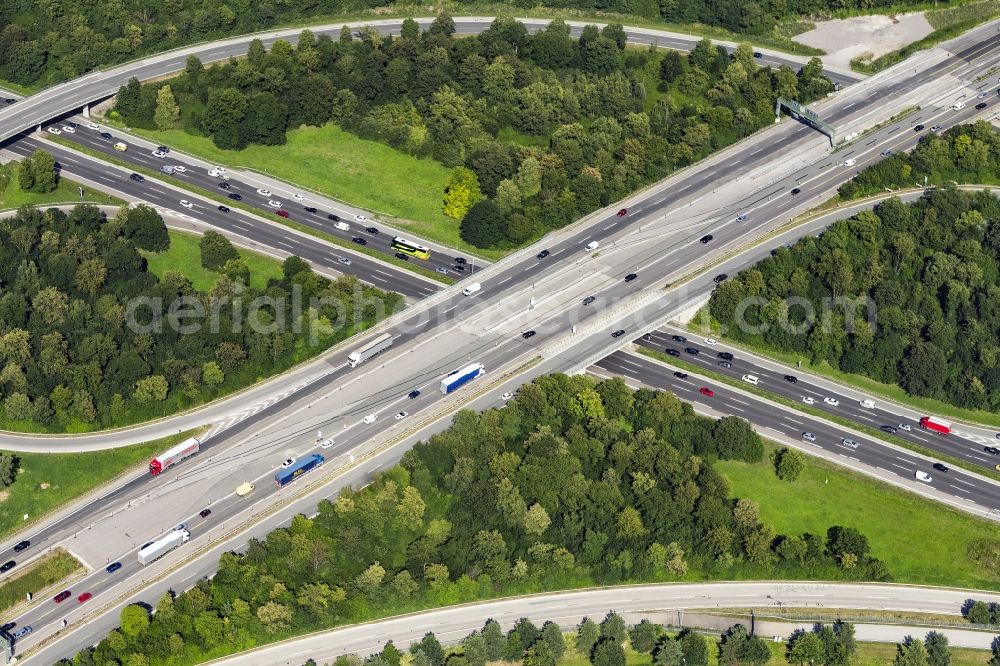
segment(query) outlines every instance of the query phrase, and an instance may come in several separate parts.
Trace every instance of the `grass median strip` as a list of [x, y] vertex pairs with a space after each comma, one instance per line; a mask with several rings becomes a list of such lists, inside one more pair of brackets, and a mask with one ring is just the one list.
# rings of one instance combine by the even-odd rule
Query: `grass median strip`
[[[88, 187], [66, 178], [60, 178], [56, 190], [46, 193], [35, 193], [22, 190], [19, 183], [17, 163], [11, 162], [0, 166], [0, 209], [16, 209], [23, 205], [42, 206], [65, 203], [69, 204], [78, 203], [86, 203], [120, 205], [121, 200]], [[80, 187], [83, 187], [83, 198], [80, 197]]]
[[728, 385], [788, 407], [797, 411], [855, 430], [875, 439], [888, 442], [900, 447], [959, 468], [1000, 481], [1000, 474], [987, 468], [977, 467], [958, 457], [941, 453], [840, 416], [770, 392], [765, 389], [747, 383], [677, 357], [673, 357], [659, 351], [641, 346], [637, 346], [639, 353], [668, 365], [700, 374], [718, 383]]
[[84, 569], [83, 564], [66, 551], [62, 549], [56, 549], [51, 552], [32, 562], [22, 571], [14, 573], [12, 577], [0, 584], [0, 612], [4, 611], [25, 601], [28, 593], [34, 595], [45, 590], [75, 573]]
[[[178, 179], [163, 180], [161, 173], [152, 169], [138, 165], [129, 162], [57, 136], [49, 136], [49, 140], [74, 150], [122, 167], [154, 179], [186, 190], [198, 195], [233, 208], [237, 208], [263, 218], [267, 213], [242, 202], [231, 200], [213, 191], [193, 185]], [[403, 261], [391, 256], [350, 242], [300, 223], [287, 219], [279, 219], [272, 223], [288, 227], [337, 246], [349, 249], [353, 252], [367, 255], [391, 265], [447, 285], [453, 284], [455, 280], [408, 261]]]

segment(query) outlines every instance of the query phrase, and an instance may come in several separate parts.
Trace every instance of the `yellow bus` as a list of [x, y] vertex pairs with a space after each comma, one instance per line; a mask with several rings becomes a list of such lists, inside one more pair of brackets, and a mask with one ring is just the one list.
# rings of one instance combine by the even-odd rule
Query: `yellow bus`
[[392, 242], [392, 248], [397, 251], [424, 260], [429, 260], [430, 256], [430, 249], [412, 241], [399, 237], [395, 237]]

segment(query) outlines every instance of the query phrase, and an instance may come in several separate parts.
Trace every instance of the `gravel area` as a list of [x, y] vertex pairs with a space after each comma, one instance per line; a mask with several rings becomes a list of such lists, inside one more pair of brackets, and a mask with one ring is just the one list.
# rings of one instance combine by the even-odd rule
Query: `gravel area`
[[847, 19], [818, 22], [815, 29], [795, 36], [795, 41], [824, 50], [828, 54], [821, 57], [825, 65], [849, 69], [851, 60], [866, 53], [876, 57], [903, 47], [928, 35], [934, 30], [921, 12], [889, 16], [864, 16]]

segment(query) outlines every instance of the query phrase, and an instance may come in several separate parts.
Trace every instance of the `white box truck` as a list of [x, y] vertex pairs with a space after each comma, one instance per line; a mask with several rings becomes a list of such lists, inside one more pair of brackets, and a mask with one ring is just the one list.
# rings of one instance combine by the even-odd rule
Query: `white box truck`
[[393, 343], [393, 339], [391, 334], [385, 333], [358, 349], [352, 352], [348, 356], [348, 361], [351, 367], [355, 367], [366, 360], [374, 356], [391, 347]]

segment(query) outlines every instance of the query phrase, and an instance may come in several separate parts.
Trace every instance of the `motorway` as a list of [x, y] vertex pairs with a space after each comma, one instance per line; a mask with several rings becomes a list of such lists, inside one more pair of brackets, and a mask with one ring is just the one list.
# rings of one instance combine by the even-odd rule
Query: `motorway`
[[[257, 33], [185, 47], [88, 74], [48, 88], [32, 96], [0, 109], [0, 141], [6, 140], [34, 127], [112, 95], [133, 76], [146, 81], [183, 70], [188, 55], [195, 55], [207, 64], [244, 56], [250, 41], [259, 38], [268, 49], [280, 38], [295, 44], [302, 29], [308, 28], [317, 36], [326, 35], [338, 40], [343, 23], [302, 27]], [[690, 51], [701, 38], [665, 31], [626, 27], [625, 32], [630, 43], [638, 45], [656, 44], [661, 47]], [[454, 19], [458, 36], [477, 34], [489, 28], [493, 19], [489, 17], [458, 17]], [[370, 27], [384, 34], [398, 34], [402, 19], [382, 19], [345, 24], [354, 28]], [[776, 66], [786, 64], [796, 70], [809, 59], [765, 50], [761, 63]], [[831, 79], [843, 85], [861, 80], [861, 75], [839, 70], [823, 70]], [[548, 24], [548, 20], [519, 18], [533, 33]], [[589, 22], [568, 21], [573, 35], [578, 36]], [[426, 30], [434, 18], [417, 18], [417, 22]]]
[[[522, 616], [539, 625], [550, 620], [571, 631], [585, 616], [599, 622], [608, 611], [616, 611], [631, 625], [643, 618], [677, 627], [692, 610], [716, 608], [774, 608], [778, 607], [892, 610], [957, 615], [969, 591], [907, 587], [903, 586], [781, 582], [733, 583], [651, 584], [650, 585], [606, 588], [526, 596], [454, 606], [321, 632], [208, 662], [214, 666], [298, 666], [311, 657], [318, 663], [330, 663], [341, 654], [356, 654], [362, 658], [380, 650], [389, 639], [402, 651], [431, 631], [445, 644], [455, 643], [482, 627], [487, 619], [494, 619], [507, 631]], [[901, 626], [855, 625], [857, 640], [901, 641], [912, 628]], [[959, 630], [949, 635], [950, 645], [988, 649], [994, 634]], [[997, 595], [981, 595], [977, 592], [976, 597], [1000, 599]], [[912, 635], [922, 635], [928, 628], [920, 628]]]
[[[603, 374], [618, 375], [649, 387], [673, 392], [684, 401], [703, 406], [717, 413], [742, 417], [762, 429], [765, 436], [774, 436], [766, 431], [798, 441], [801, 448], [814, 455], [819, 451], [827, 452], [825, 457], [847, 467], [861, 463], [913, 482], [917, 470], [928, 473], [932, 480], [926, 485], [941, 492], [951, 505], [963, 510], [981, 509], [980, 517], [993, 510], [1000, 518], [1000, 484], [957, 468], [942, 472], [932, 468], [933, 461], [898, 447], [886, 446], [885, 442], [820, 418], [771, 401], [762, 401], [752, 394], [734, 388], [730, 385], [683, 370], [677, 370], [642, 355], [619, 351], [597, 362], [596, 367]], [[789, 394], [783, 389], [784, 379], [763, 375], [761, 386], [782, 395]], [[809, 390], [804, 381], [791, 386], [805, 393], [815, 393], [817, 402], [821, 403], [823, 394]], [[688, 360], [700, 358], [712, 366], [718, 360], [714, 354], [703, 353], [697, 357], [685, 356]], [[842, 443], [845, 437], [859, 444], [858, 448], [849, 448]], [[744, 366], [737, 378], [748, 369], [737, 358], [733, 363], [733, 369]], [[715, 394], [709, 397], [699, 393], [702, 386], [711, 389]], [[708, 351], [691, 338], [687, 346]], [[815, 441], [807, 441], [803, 436], [806, 432], [815, 435]], [[899, 423], [898, 417], [889, 415], [893, 425]], [[654, 335], [654, 340], [662, 342], [665, 335]], [[854, 420], [849, 409], [843, 415]], [[912, 427], [919, 431], [919, 426], [912, 421]]]
[[[483, 292], [475, 298], [464, 298], [452, 287], [435, 302], [436, 316], [417, 306], [394, 320], [389, 328], [396, 337], [394, 348], [378, 359], [353, 370], [340, 365], [305, 394], [308, 406], [293, 398], [260, 411], [262, 420], [251, 447], [234, 431], [220, 434], [215, 455], [225, 455], [241, 467], [258, 464], [271, 469], [281, 447], [293, 443], [300, 448], [315, 429], [347, 429], [347, 439], [338, 434], [331, 456], [342, 456], [363, 442], [373, 442], [395, 423], [390, 416], [407, 404], [411, 419], [449, 403], [433, 387], [443, 374], [472, 358], [484, 362], [490, 370], [512, 366], [538, 356], [552, 358], [569, 370], [578, 359], [629, 339], [610, 340], [608, 333], [641, 302], [656, 312], [677, 307], [712, 286], [709, 276], [694, 280], [684, 289], [661, 294], [657, 289], [674, 276], [683, 275], [755, 233], [769, 228], [815, 197], [824, 196], [853, 173], [853, 169], [821, 167], [828, 156], [807, 166], [799, 197], [762, 195], [758, 189], [745, 193], [746, 185], [731, 187], [733, 178], [762, 168], [821, 141], [805, 127], [787, 122], [633, 198], [626, 218], [605, 210], [584, 223], [551, 235], [543, 242], [482, 271]], [[706, 179], [726, 190], [712, 201], [732, 201], [734, 209], [754, 209], [750, 222], [738, 225], [715, 214], [700, 218], [698, 229], [687, 219], [669, 219], [668, 210], [703, 192]], [[885, 141], [911, 145], [917, 138], [904, 120], [872, 134], [870, 144], [854, 149], [860, 168], [876, 159]], [[195, 505], [193, 500], [154, 504], [160, 526], [167, 527]], [[976, 67], [988, 66], [997, 44], [990, 40], [978, 51], [965, 50], [954, 66], [965, 67], [970, 58]], [[971, 118], [971, 108], [955, 114], [940, 106], [919, 113], [945, 125]], [[60, 615], [73, 617], [75, 608], [53, 613], [49, 608], [35, 609], [41, 622], [29, 645]], [[84, 511], [62, 526], [63, 534], [103, 517], [103, 511]], [[741, 155], [762, 145], [776, 146], [763, 157], [754, 159], [761, 149], [732, 164], [733, 153]], [[579, 251], [587, 241], [599, 239], [604, 249], [591, 255]], [[729, 261], [750, 263], [767, 248], [757, 248]], [[172, 479], [155, 479], [132, 492], [148, 493]], [[844, 101], [839, 111], [835, 102], [831, 112], [849, 119], [854, 102]], [[410, 404], [404, 396], [414, 386], [425, 386], [422, 396]], [[717, 241], [706, 249], [696, 239], [710, 229]], [[376, 424], [364, 425], [357, 421], [366, 412], [382, 416]], [[148, 512], [131, 511], [130, 519], [149, 526]], [[184, 474], [200, 473], [205, 459], [180, 470]], [[798, 174], [790, 173], [778, 183], [785, 192]], [[631, 268], [641, 276], [628, 284], [621, 279]], [[258, 454], [268, 446], [275, 459], [264, 463]], [[168, 578], [175, 583], [192, 572], [184, 568]], [[533, 256], [544, 244], [551, 254], [543, 260]], [[595, 305], [580, 304], [586, 294], [599, 297]], [[526, 341], [518, 334], [530, 327], [537, 335]], [[39, 548], [57, 541], [56, 529], [50, 539], [40, 538]], [[106, 548], [119, 546], [112, 538], [100, 541]], [[822, 227], [818, 225], [794, 231], [800, 235]], [[239, 453], [227, 454], [227, 447], [244, 447]], [[225, 505], [219, 505], [219, 518], [227, 516]], [[92, 574], [94, 585], [101, 585], [100, 574]], [[392, 373], [378, 372], [392, 364]], [[578, 322], [582, 330], [571, 334]]]

